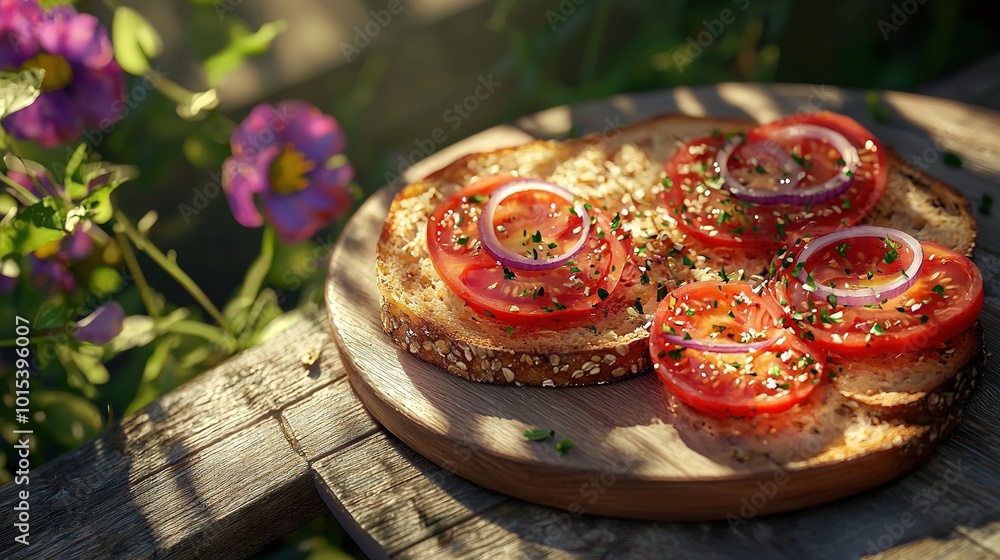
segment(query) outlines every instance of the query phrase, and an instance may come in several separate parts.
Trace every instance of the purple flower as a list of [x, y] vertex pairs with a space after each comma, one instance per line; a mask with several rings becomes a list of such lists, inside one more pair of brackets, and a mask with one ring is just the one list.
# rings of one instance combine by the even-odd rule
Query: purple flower
[[58, 6], [47, 12], [41, 11], [36, 0], [0, 0], [0, 71], [18, 71], [31, 68], [45, 68], [41, 95], [32, 105], [5, 118], [2, 125], [15, 136], [34, 140], [47, 147], [79, 139], [84, 128], [106, 128], [120, 120], [125, 96], [124, 73], [113, 58], [112, 46], [107, 32], [93, 15], [77, 13], [71, 6]]
[[302, 241], [329, 224], [349, 208], [353, 200], [348, 185], [354, 174], [352, 166], [345, 161], [335, 164], [345, 145], [345, 136], [337, 121], [308, 103], [296, 101], [286, 101], [274, 106], [265, 103], [256, 106], [231, 135], [232, 156], [223, 165], [223, 185], [236, 221], [247, 227], [260, 227], [265, 219], [275, 227], [280, 239], [287, 243]]
[[101, 345], [105, 344], [121, 333], [123, 320], [125, 316], [123, 308], [116, 302], [110, 302], [102, 305], [89, 315], [77, 322], [74, 337], [80, 341]]

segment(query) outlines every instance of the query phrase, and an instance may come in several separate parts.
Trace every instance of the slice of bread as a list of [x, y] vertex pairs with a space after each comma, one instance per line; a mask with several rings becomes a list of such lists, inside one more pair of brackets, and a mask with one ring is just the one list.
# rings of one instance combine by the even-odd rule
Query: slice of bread
[[[469, 155], [404, 188], [394, 199], [378, 242], [377, 265], [383, 327], [399, 347], [449, 372], [474, 381], [504, 384], [559, 386], [604, 383], [632, 376], [649, 369], [648, 328], [655, 307], [658, 282], [670, 287], [691, 280], [719, 279], [722, 267], [730, 277], [758, 278], [774, 256], [767, 252], [708, 248], [687, 239], [659, 203], [664, 166], [682, 142], [718, 131], [748, 130], [754, 122], [666, 115], [630, 125], [614, 135], [592, 135], [565, 141], [538, 141], [517, 147]], [[432, 210], [443, 197], [476, 179], [501, 173], [550, 180], [597, 204], [621, 211], [623, 227], [631, 233], [638, 247], [646, 243], [652, 281], [647, 286], [637, 282], [614, 290], [612, 312], [595, 324], [559, 329], [516, 329], [509, 335], [506, 324], [474, 313], [440, 279], [428, 256], [425, 225]], [[975, 238], [975, 222], [961, 194], [913, 167], [890, 151], [889, 177], [885, 194], [865, 222], [900, 229], [963, 253], [971, 253]], [[899, 409], [906, 397], [869, 396], [870, 387], [847, 385], [842, 392], [881, 410], [874, 415], [911, 415]], [[928, 384], [896, 392], [916, 395], [943, 384]], [[849, 371], [878, 367], [859, 363], [847, 367]], [[638, 298], [645, 314], [629, 305]], [[929, 349], [927, 359], [933, 361], [936, 349]], [[694, 265], [684, 266], [684, 256]]]

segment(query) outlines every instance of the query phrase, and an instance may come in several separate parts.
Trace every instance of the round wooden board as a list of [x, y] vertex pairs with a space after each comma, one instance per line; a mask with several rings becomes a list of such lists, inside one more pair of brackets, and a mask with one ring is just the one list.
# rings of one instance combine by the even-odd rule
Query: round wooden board
[[[873, 449], [844, 460], [831, 460], [793, 468], [755, 461], [741, 467], [710, 459], [700, 435], [674, 421], [666, 409], [662, 384], [651, 374], [604, 386], [563, 389], [496, 387], [459, 379], [398, 349], [382, 331], [375, 275], [375, 245], [395, 191], [386, 186], [365, 203], [345, 229], [330, 261], [326, 300], [335, 337], [344, 356], [353, 388], [372, 415], [412, 448], [439, 465], [481, 485], [529, 501], [582, 513], [657, 520], [702, 520], [790, 510], [826, 502], [884, 484], [927, 459], [930, 448], [917, 453], [898, 447]], [[909, 94], [887, 93], [883, 99], [901, 122], [880, 126], [867, 117], [863, 93], [816, 86], [725, 85], [616, 97], [601, 103], [552, 109], [479, 134], [427, 159], [408, 171], [407, 179], [420, 177], [464, 153], [515, 144], [569, 130], [599, 131], [658, 113], [681, 112], [699, 115], [740, 116], [766, 121], [788, 113], [826, 108], [854, 116], [905, 156], [924, 156], [932, 138], [944, 149], [961, 154], [967, 166], [996, 178], [1000, 143], [994, 138], [963, 150], [958, 139], [981, 129], [988, 137], [1000, 128], [999, 115], [958, 104]], [[939, 164], [940, 149], [935, 148], [935, 161], [927, 161], [930, 172], [952, 183], [974, 201], [996, 185], [966, 170], [944, 170]], [[565, 456], [556, 452], [554, 442], [526, 442], [521, 433], [535, 427], [554, 429], [558, 440], [568, 437], [574, 445]], [[994, 256], [1000, 235], [996, 224], [981, 223], [980, 237]]]

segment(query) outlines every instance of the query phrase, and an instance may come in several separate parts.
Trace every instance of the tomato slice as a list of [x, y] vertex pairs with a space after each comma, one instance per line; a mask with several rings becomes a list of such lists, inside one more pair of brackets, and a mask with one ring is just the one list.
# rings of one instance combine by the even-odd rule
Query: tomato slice
[[721, 188], [723, 179], [717, 174], [716, 159], [727, 138], [722, 134], [696, 139], [684, 144], [665, 167], [671, 186], [664, 191], [664, 200], [681, 231], [709, 246], [777, 249], [806, 234], [817, 236], [856, 224], [871, 211], [884, 191], [887, 179], [886, 153], [875, 137], [854, 120], [834, 113], [820, 112], [788, 117], [753, 129], [747, 135], [747, 141], [730, 156], [729, 166], [732, 174], [749, 184], [780, 180], [782, 173], [777, 165], [753, 153], [753, 142], [768, 140], [778, 144], [800, 162], [807, 174], [798, 184], [803, 188], [825, 181], [841, 169], [840, 157], [828, 144], [812, 139], [782, 139], [775, 133], [795, 124], [813, 124], [834, 130], [845, 136], [858, 151], [861, 161], [849, 188], [839, 196], [825, 202], [805, 205], [779, 204], [758, 204], [737, 199]]
[[[874, 305], [860, 306], [841, 305], [833, 298], [828, 301], [813, 295], [809, 281], [826, 284], [858, 286], [873, 285], [895, 276], [913, 259], [913, 253], [900, 246], [888, 259], [886, 242], [881, 239], [862, 237], [816, 252], [805, 264], [791, 266], [797, 259], [793, 252], [783, 255], [768, 288], [789, 315], [789, 326], [800, 336], [832, 352], [844, 355], [865, 354], [883, 354], [916, 351], [938, 344], [963, 332], [975, 322], [984, 304], [982, 276], [977, 267], [965, 256], [932, 243], [922, 242], [923, 264], [917, 280], [902, 294]], [[801, 281], [799, 266], [809, 273], [805, 282]]]
[[[751, 284], [743, 282], [694, 282], [675, 289], [658, 305], [652, 326], [650, 349], [655, 369], [668, 388], [683, 402], [710, 415], [739, 417], [781, 412], [804, 400], [821, 380], [826, 353], [814, 349], [780, 326], [781, 308], [769, 296], [754, 294]], [[719, 352], [696, 349], [695, 345], [707, 342], [713, 344], [736, 344], [774, 338], [774, 343], [762, 350], [742, 352]], [[691, 340], [690, 345], [682, 345], [666, 338], [664, 333], [679, 334]]]
[[[501, 185], [518, 178], [509, 176], [485, 177], [444, 198], [433, 211], [427, 227], [427, 240], [431, 260], [440, 277], [473, 311], [510, 325], [570, 325], [598, 318], [610, 310], [632, 304], [614, 296], [616, 286], [632, 265], [630, 259], [631, 245], [624, 232], [618, 228], [620, 220], [611, 220], [597, 208], [591, 207], [589, 211], [593, 222], [589, 241], [578, 255], [557, 268], [538, 271], [521, 270], [501, 264], [483, 249], [478, 238], [478, 220], [491, 193]], [[577, 238], [583, 220], [564, 199], [543, 191], [527, 191], [507, 197], [494, 213], [494, 223], [500, 242], [515, 251], [540, 247], [557, 255], [561, 247], [570, 247]]]

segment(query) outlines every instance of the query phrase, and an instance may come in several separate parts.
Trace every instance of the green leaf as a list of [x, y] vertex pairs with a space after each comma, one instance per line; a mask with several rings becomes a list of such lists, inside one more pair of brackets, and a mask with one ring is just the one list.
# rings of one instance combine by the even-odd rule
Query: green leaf
[[66, 309], [56, 300], [49, 300], [42, 305], [32, 324], [32, 328], [39, 330], [44, 330], [62, 327], [68, 320]]
[[83, 345], [71, 350], [71, 360], [84, 376], [91, 385], [102, 385], [107, 383], [110, 379], [110, 374], [108, 370], [104, 365], [102, 361], [103, 350], [99, 347]]
[[100, 412], [90, 401], [75, 394], [61, 391], [34, 390], [31, 395], [32, 407], [45, 412], [45, 420], [41, 423], [48, 432], [49, 436], [53, 438], [62, 446], [68, 449], [76, 446], [96, 435], [100, 430], [103, 423]]
[[65, 236], [64, 219], [56, 202], [50, 198], [46, 198], [20, 211], [13, 220], [0, 226], [0, 259], [14, 253], [27, 254], [53, 241], [58, 240]]
[[111, 184], [94, 191], [81, 201], [79, 207], [83, 209], [87, 217], [94, 222], [98, 224], [103, 224], [110, 220], [114, 212], [114, 208], [111, 202], [110, 197], [113, 191], [117, 188], [117, 184]]
[[549, 429], [533, 428], [525, 431], [523, 435], [527, 440], [532, 441], [541, 441], [554, 436], [554, 431]]
[[245, 58], [265, 53], [273, 39], [287, 28], [287, 24], [281, 19], [261, 26], [255, 33], [251, 33], [241, 24], [233, 24], [230, 28], [230, 43], [223, 49], [205, 60], [204, 67], [209, 85], [214, 88], [219, 86], [228, 74], [238, 68]]
[[145, 18], [132, 8], [121, 6], [115, 9], [112, 24], [112, 41], [115, 58], [119, 64], [125, 71], [135, 75], [143, 75], [151, 69], [149, 60], [160, 55], [164, 46], [157, 32]]
[[0, 119], [31, 105], [40, 94], [42, 81], [44, 76], [44, 70], [39, 68], [33, 68], [18, 73], [0, 72]]

